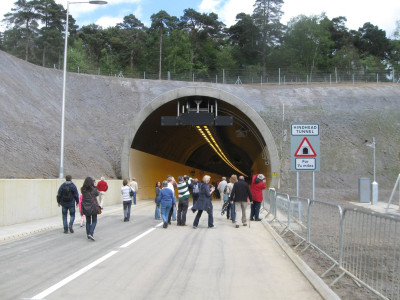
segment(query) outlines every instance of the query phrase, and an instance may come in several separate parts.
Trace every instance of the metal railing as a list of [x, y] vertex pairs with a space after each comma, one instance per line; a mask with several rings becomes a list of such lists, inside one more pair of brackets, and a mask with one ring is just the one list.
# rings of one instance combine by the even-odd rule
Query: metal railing
[[344, 208], [343, 217], [341, 226], [340, 257], [340, 269], [344, 272], [338, 276], [332, 284], [335, 284], [345, 273], [363, 285], [370, 289], [375, 293], [385, 299], [400, 299], [400, 247], [398, 239], [400, 232], [400, 218], [383, 214], [352, 208]]
[[335, 285], [344, 275], [350, 276], [353, 280], [366, 287], [384, 299], [400, 299], [400, 244], [398, 240], [400, 233], [400, 217], [351, 208], [342, 209], [341, 205], [291, 196], [287, 194], [277, 193], [273, 188], [264, 192], [264, 200], [262, 206], [273, 219], [269, 222], [277, 222], [285, 228], [279, 234], [284, 235], [288, 232], [292, 233], [302, 241], [294, 247], [296, 248], [305, 243], [306, 245], [301, 251], [305, 251], [311, 247], [321, 253], [332, 262], [332, 266], [321, 275], [322, 278], [337, 266], [342, 273], [330, 284]]

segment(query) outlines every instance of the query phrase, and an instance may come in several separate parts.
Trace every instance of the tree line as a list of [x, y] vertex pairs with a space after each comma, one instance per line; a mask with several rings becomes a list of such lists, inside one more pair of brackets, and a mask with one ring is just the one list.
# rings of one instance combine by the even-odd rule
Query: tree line
[[[338, 69], [347, 74], [363, 74], [369, 72], [387, 73], [387, 77], [400, 72], [400, 19], [392, 38], [388, 38], [385, 31], [368, 22], [357, 30], [349, 30], [346, 26], [347, 19], [341, 15], [330, 20], [325, 14], [308, 16], [302, 15], [293, 18], [285, 25], [281, 23], [283, 0], [255, 0], [253, 14], [239, 13], [236, 17], [236, 23], [229, 27], [219, 20], [218, 15], [214, 13], [202, 13], [190, 8], [184, 10], [181, 17], [172, 16], [162, 10], [152, 15], [150, 28], [146, 26], [132, 14], [125, 16], [122, 22], [113, 27], [103, 28], [95, 24], [79, 27], [73, 17], [69, 15], [68, 70], [87, 69], [117, 70], [127, 74], [139, 73], [144, 71], [158, 73], [159, 78], [167, 71], [177, 74], [205, 74], [219, 72], [223, 70], [247, 70], [267, 77], [269, 70], [280, 68], [311, 75], [317, 72]], [[64, 7], [53, 0], [17, 0], [10, 12], [4, 15], [3, 22], [7, 25], [7, 29], [0, 33], [0, 49], [25, 60], [43, 66], [61, 68], [63, 57], [66, 11]]]

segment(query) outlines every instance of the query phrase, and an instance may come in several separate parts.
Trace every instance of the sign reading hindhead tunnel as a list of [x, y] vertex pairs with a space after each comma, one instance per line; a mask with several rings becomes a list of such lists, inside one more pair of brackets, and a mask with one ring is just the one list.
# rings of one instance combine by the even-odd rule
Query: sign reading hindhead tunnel
[[300, 123], [302, 124], [291, 124], [291, 171], [320, 171], [320, 129], [319, 124]]

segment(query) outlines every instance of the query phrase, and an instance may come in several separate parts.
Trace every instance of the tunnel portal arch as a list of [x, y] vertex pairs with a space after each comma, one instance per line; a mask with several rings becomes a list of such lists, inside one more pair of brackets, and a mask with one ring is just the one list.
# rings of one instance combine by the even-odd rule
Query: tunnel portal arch
[[132, 122], [124, 139], [121, 161], [121, 172], [122, 178], [130, 178], [130, 161], [131, 149], [136, 136], [140, 132], [140, 128], [153, 113], [171, 102], [189, 97], [205, 97], [209, 99], [217, 99], [219, 110], [223, 112], [225, 107], [226, 114], [233, 114], [234, 120], [241, 123], [240, 119], [246, 119], [248, 124], [250, 121], [253, 128], [262, 141], [258, 142], [263, 145], [260, 149], [260, 157], [263, 156], [263, 163], [267, 166], [269, 174], [266, 174], [268, 181], [270, 187], [278, 187], [280, 175], [280, 162], [276, 145], [270, 130], [259, 114], [246, 103], [239, 98], [227, 92], [216, 88], [204, 87], [185, 87], [169, 91], [155, 98], [138, 113]]

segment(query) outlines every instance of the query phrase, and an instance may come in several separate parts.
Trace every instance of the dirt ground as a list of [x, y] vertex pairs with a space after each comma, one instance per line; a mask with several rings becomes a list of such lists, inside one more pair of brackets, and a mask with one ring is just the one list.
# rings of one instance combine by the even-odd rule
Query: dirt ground
[[[304, 243], [295, 249], [294, 249], [302, 240], [291, 232], [288, 232], [282, 236], [284, 240], [293, 250], [297, 254], [320, 276], [332, 266], [333, 262], [314, 248], [308, 247], [306, 251], [302, 252], [306, 245]], [[336, 294], [343, 299], [382, 299], [364, 286], [360, 286], [352, 279], [349, 276], [345, 275], [331, 287]], [[354, 207], [350, 202], [356, 202], [357, 195], [350, 191], [341, 191], [329, 189], [319, 190], [318, 194], [333, 203], [338, 204], [343, 208], [346, 207]], [[313, 226], [313, 235], [326, 236], [325, 240], [319, 241], [325, 243], [324, 249], [330, 249], [330, 250], [334, 257], [338, 241], [330, 236], [330, 232], [327, 233], [326, 227], [322, 226]], [[336, 266], [322, 278], [327, 285], [330, 285], [342, 272]], [[284, 226], [278, 222], [269, 222], [277, 232], [280, 233], [284, 230]], [[382, 200], [389, 198], [391, 191], [387, 190], [382, 190], [379, 195]], [[335, 228], [332, 228], [333, 233], [336, 230], [336, 224], [332, 224], [331, 222], [325, 222], [333, 225]], [[288, 195], [296, 195], [295, 191], [290, 191]]]

